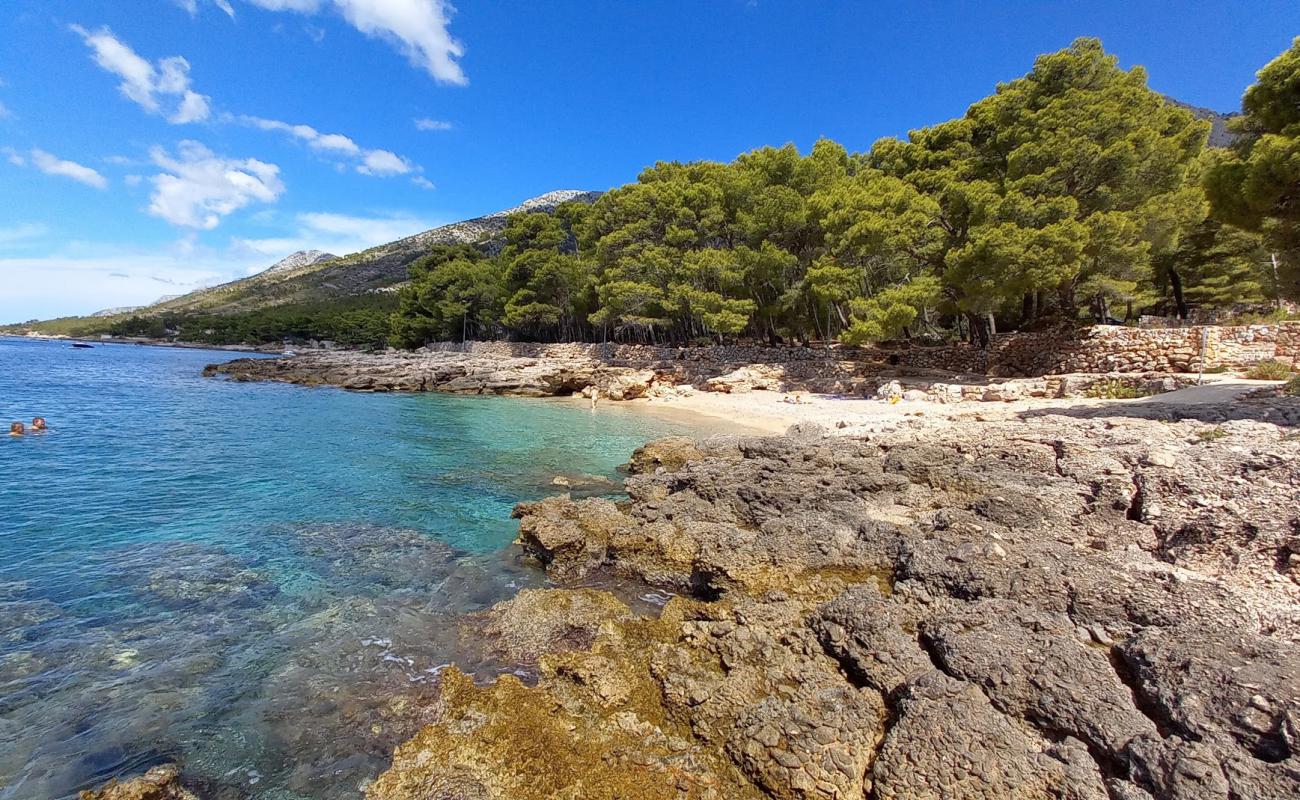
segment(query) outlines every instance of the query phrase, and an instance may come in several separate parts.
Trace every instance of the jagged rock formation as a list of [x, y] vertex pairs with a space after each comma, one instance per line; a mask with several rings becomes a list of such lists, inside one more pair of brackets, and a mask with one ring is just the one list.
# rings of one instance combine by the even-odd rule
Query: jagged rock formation
[[1222, 113], [1206, 108], [1196, 106], [1171, 98], [1166, 98], [1170, 103], [1191, 112], [1195, 118], [1208, 121], [1212, 124], [1207, 144], [1211, 147], [1229, 147], [1237, 141], [1240, 136], [1229, 129], [1228, 123], [1239, 115]]
[[[536, 686], [506, 676], [485, 687], [449, 670], [434, 723], [396, 752], [392, 768], [367, 789], [371, 800], [419, 798], [1064, 798], [1282, 798], [1300, 795], [1300, 445], [1288, 428], [1242, 420], [1211, 429], [1199, 423], [1045, 416], [955, 428], [900, 430], [869, 440], [828, 439], [815, 430], [777, 438], [662, 443], [639, 454], [625, 503], [557, 498], [520, 506], [521, 544], [559, 581], [583, 581], [612, 572], [678, 593], [657, 618], [638, 616], [586, 589], [537, 591], [489, 612], [498, 624], [478, 628], [537, 660]], [[539, 641], [558, 644], [539, 656]]]
[[259, 274], [270, 275], [291, 271], [303, 267], [311, 266], [339, 258], [336, 255], [313, 249], [309, 250], [298, 251], [284, 258]]

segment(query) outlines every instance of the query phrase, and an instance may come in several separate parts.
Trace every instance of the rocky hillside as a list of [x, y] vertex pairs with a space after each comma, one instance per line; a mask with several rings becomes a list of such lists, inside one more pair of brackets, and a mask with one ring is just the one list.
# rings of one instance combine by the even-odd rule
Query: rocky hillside
[[313, 249], [295, 252], [265, 270], [260, 274], [275, 274], [289, 271], [318, 264], [339, 258], [336, 255]]
[[237, 313], [290, 303], [327, 300], [387, 289], [405, 280], [407, 265], [435, 244], [482, 244], [491, 250], [493, 237], [502, 231], [510, 214], [524, 211], [549, 211], [566, 201], [592, 202], [601, 193], [570, 190], [558, 190], [534, 197], [514, 207], [483, 216], [446, 225], [358, 253], [340, 257], [314, 250], [295, 253], [264, 271], [250, 277], [198, 291], [142, 309], [137, 313]]
[[1228, 123], [1237, 115], [1223, 113], [1206, 108], [1191, 105], [1171, 98], [1166, 98], [1174, 105], [1189, 111], [1198, 119], [1210, 121], [1211, 125], [1211, 130], [1208, 142], [1209, 147], [1229, 147], [1236, 141], [1237, 135], [1228, 129]]

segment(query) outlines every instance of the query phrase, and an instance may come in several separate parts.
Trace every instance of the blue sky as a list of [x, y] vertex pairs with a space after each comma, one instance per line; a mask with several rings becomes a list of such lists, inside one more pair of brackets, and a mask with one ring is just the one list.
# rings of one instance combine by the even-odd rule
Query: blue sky
[[0, 6], [0, 322], [133, 305], [255, 272], [296, 249], [316, 247], [341, 254], [466, 217], [496, 210], [554, 188], [603, 189], [626, 182], [655, 160], [730, 159], [749, 148], [793, 142], [804, 150], [823, 135], [862, 151], [878, 138], [961, 115], [967, 105], [1029, 69], [1036, 54], [1062, 48], [1079, 35], [1099, 36], [1124, 65], [1146, 65], [1153, 88], [1197, 105], [1233, 111], [1256, 70], [1300, 35], [1300, 3], [1290, 2], [788, 2], [773, 0], [461, 2], [454, 8], [439, 0], [5, 0]]

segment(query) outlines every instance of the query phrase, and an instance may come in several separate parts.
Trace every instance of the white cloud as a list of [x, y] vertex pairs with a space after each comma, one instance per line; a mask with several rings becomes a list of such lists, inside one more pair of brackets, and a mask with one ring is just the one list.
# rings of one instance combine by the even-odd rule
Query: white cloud
[[386, 150], [373, 150], [367, 152], [362, 163], [356, 167], [358, 173], [381, 177], [407, 174], [415, 170], [414, 166], [404, 158]]
[[143, 181], [143, 177], [135, 174], [129, 174], [124, 177], [125, 184], [129, 187], [135, 187], [140, 185]]
[[256, 239], [238, 239], [231, 241], [234, 246], [244, 251], [258, 254], [266, 259], [261, 269], [293, 252], [308, 249], [318, 249], [341, 255], [357, 252], [379, 245], [388, 243], [435, 227], [441, 223], [400, 214], [380, 217], [364, 217], [333, 213], [319, 212], [296, 215], [296, 227], [290, 234], [277, 237]]
[[396, 46], [417, 66], [425, 70], [439, 82], [464, 86], [469, 82], [457, 60], [464, 54], [463, 45], [449, 34], [448, 27], [452, 6], [445, 0], [247, 0], [255, 5], [273, 11], [293, 11], [305, 14], [316, 14], [328, 3], [340, 13], [349, 24], [366, 35], [382, 39]]
[[341, 134], [323, 134], [309, 125], [293, 125], [281, 121], [243, 115], [239, 120], [264, 130], [285, 132], [305, 142], [312, 148], [320, 151], [352, 156], [361, 154], [361, 149], [351, 138]]
[[329, 155], [359, 159], [360, 163], [355, 166], [357, 172], [378, 177], [387, 177], [423, 171], [403, 157], [384, 149], [364, 149], [348, 136], [336, 133], [326, 134], [309, 125], [287, 123], [282, 121], [251, 116], [227, 117], [263, 130], [282, 132], [306, 143], [313, 149]]
[[[98, 171], [75, 162], [61, 159], [43, 150], [33, 149], [30, 153], [31, 163], [39, 170], [48, 175], [66, 177], [97, 189], [107, 189], [107, 179]], [[22, 166], [21, 157], [17, 161], [12, 154], [9, 161], [18, 165]]]
[[8, 119], [13, 118], [13, 114], [11, 110], [0, 100], [0, 119]]
[[453, 124], [448, 121], [438, 120], [427, 118], [421, 118], [414, 120], [416, 128], [422, 131], [446, 131], [453, 129]]
[[[185, 10], [192, 16], [197, 16], [198, 10], [198, 0], [172, 0], [176, 5]], [[228, 0], [212, 0], [214, 5], [233, 19], [235, 16], [235, 11]]]
[[161, 146], [151, 149], [151, 158], [164, 172], [151, 178], [154, 189], [150, 199], [149, 213], [177, 226], [208, 230], [217, 227], [223, 217], [253, 202], [271, 203], [276, 201], [284, 191], [284, 185], [280, 179], [278, 166], [254, 159], [229, 159], [218, 156], [197, 141], [182, 141], [178, 147], [178, 156], [173, 158]]
[[427, 190], [434, 190], [436, 187], [434, 183], [422, 176], [416, 176], [411, 179], [411, 181], [414, 185]]
[[25, 167], [27, 162], [24, 156], [12, 148], [8, 147], [0, 148], [0, 152], [4, 153], [9, 163], [15, 166], [21, 167]]
[[[161, 59], [155, 64], [140, 56], [127, 45], [115, 37], [107, 27], [92, 32], [78, 25], [72, 25], [71, 29], [82, 37], [87, 46], [91, 48], [94, 59], [100, 67], [122, 79], [119, 88], [122, 94], [148, 111], [165, 116], [173, 124], [182, 124], [205, 120], [210, 116], [209, 98], [192, 90], [189, 77], [190, 63], [182, 57], [177, 56]], [[169, 108], [162, 107], [165, 100]]]
[[181, 102], [176, 112], [169, 120], [175, 124], [183, 124], [206, 120], [210, 113], [208, 98], [187, 89], [183, 94]]

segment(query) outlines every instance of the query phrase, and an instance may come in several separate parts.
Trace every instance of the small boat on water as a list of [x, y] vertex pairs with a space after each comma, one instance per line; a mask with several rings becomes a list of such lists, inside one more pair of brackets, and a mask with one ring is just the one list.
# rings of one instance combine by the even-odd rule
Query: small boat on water
[[93, 348], [93, 345], [87, 343], [81, 342], [73, 342], [71, 347], [75, 348], [88, 349]]

